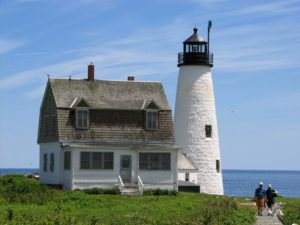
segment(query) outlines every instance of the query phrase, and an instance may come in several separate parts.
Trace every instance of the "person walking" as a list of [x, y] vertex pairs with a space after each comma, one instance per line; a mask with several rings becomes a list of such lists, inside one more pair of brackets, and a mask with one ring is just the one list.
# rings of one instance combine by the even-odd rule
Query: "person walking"
[[258, 216], [262, 216], [263, 206], [264, 208], [265, 203], [266, 193], [264, 189], [263, 188], [263, 182], [260, 182], [258, 188], [256, 188], [255, 193], [254, 199], [256, 202], [257, 207], [258, 211]]
[[273, 215], [273, 207], [275, 203], [275, 197], [277, 197], [277, 191], [272, 188], [272, 184], [270, 184], [269, 183], [268, 188], [266, 191], [266, 195], [267, 205], [269, 209], [268, 211], [268, 215]]

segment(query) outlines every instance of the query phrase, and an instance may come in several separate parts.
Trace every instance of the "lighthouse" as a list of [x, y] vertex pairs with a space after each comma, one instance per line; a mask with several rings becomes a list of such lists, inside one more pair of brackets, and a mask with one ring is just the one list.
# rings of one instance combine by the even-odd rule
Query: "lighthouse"
[[210, 45], [209, 41], [210, 31], [212, 23], [209, 20], [208, 27], [207, 41], [198, 35], [197, 27], [193, 29], [193, 34], [183, 42], [183, 52], [178, 54], [178, 61], [179, 73], [177, 87], [176, 103], [174, 121], [174, 127], [176, 142], [177, 145], [181, 146], [181, 152], [196, 166], [196, 176], [195, 183], [200, 186], [200, 192], [210, 194], [223, 195], [223, 185], [220, 153], [216, 112], [211, 69], [213, 66], [213, 55], [209, 49]]

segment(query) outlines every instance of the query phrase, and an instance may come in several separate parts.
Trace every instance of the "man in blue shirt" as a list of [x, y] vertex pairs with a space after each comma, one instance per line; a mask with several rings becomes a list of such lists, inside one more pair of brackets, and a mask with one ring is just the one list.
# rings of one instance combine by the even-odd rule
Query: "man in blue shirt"
[[262, 212], [265, 202], [266, 193], [264, 189], [263, 188], [263, 183], [261, 182], [260, 181], [259, 186], [255, 191], [255, 194], [254, 199], [255, 199], [258, 211], [258, 215], [261, 216], [262, 216]]
[[275, 202], [275, 197], [277, 197], [277, 193], [273, 188], [272, 190], [272, 185], [270, 184], [269, 183], [268, 188], [266, 191], [267, 205], [269, 209], [268, 215], [272, 215], [272, 209]]

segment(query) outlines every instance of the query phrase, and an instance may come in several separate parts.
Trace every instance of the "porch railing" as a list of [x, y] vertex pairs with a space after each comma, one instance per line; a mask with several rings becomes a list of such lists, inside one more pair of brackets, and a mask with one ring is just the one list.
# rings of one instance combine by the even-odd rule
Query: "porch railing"
[[143, 194], [144, 186], [144, 185], [140, 177], [140, 176], [137, 177], [138, 183], [139, 191], [142, 195]]
[[118, 177], [118, 183], [120, 192], [122, 193], [124, 188], [124, 184], [120, 175]]

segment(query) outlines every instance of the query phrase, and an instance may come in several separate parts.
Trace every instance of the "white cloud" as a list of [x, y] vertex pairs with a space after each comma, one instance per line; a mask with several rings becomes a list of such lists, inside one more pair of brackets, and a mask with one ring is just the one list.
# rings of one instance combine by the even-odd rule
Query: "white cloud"
[[224, 15], [230, 16], [245, 15], [258, 15], [277, 14], [281, 14], [299, 11], [300, 7], [295, 6], [295, 3], [299, 3], [299, 0], [288, 0], [284, 1], [280, 1], [262, 4], [251, 5], [247, 7], [242, 7], [238, 9], [222, 13]]
[[5, 39], [1, 39], [0, 37], [0, 54], [3, 54], [13, 50], [23, 45], [24, 43], [23, 41], [11, 40]]

